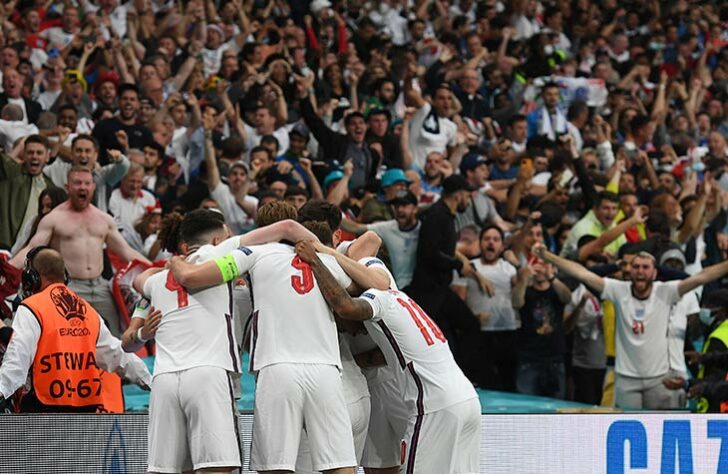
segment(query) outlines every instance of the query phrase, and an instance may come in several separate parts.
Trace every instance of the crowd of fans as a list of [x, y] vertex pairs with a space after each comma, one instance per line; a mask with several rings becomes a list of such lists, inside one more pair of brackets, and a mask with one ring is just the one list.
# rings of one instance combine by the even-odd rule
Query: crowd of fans
[[[728, 257], [728, 6], [717, 1], [515, 0], [318, 0], [66, 1], [13, 0], [0, 5], [0, 118], [0, 245], [11, 257], [25, 247], [54, 208], [64, 203], [72, 172], [80, 166], [93, 170], [92, 205], [112, 216], [130, 251], [107, 239], [106, 247], [126, 261], [138, 255], [151, 261], [170, 257], [157, 243], [157, 233], [165, 216], [200, 208], [219, 209], [234, 234], [254, 229], [257, 209], [275, 199], [300, 207], [311, 199], [325, 200], [342, 208], [342, 228], [350, 240], [370, 229], [383, 240], [382, 253], [398, 283], [441, 325], [470, 381], [480, 387], [600, 403], [616, 353], [614, 306], [531, 252], [534, 243], [614, 278], [629, 279], [631, 258], [645, 251], [654, 257], [659, 279], [681, 278]], [[655, 355], [670, 360], [670, 378], [691, 378], [682, 352], [724, 320], [728, 298], [719, 299], [708, 326], [699, 322], [700, 299], [726, 286], [719, 280], [682, 298], [693, 298], [671, 312], [667, 337], [678, 353]], [[114, 269], [112, 254], [104, 266], [107, 279]]]

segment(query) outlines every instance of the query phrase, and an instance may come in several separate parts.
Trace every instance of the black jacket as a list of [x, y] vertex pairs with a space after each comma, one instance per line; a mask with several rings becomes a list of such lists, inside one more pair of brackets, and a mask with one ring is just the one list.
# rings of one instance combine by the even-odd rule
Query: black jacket
[[[28, 123], [37, 124], [38, 119], [41, 112], [42, 112], [42, 108], [40, 104], [34, 100], [23, 97], [23, 100], [25, 104], [25, 109], [27, 113], [28, 117]], [[0, 110], [9, 103], [7, 94], [3, 92], [4, 93], [0, 93]]]
[[425, 288], [446, 287], [452, 282], [453, 270], [461, 271], [463, 263], [455, 257], [455, 251], [458, 235], [455, 229], [455, 217], [442, 199], [431, 206], [420, 218], [422, 222], [416, 255], [416, 261], [412, 283], [412, 287]]

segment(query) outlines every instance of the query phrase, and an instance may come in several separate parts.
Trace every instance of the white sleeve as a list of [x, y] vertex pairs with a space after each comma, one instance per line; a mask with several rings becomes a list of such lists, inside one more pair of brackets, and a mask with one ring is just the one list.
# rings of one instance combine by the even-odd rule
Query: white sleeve
[[609, 278], [604, 278], [604, 288], [601, 295], [600, 294], [600, 299], [605, 300], [617, 301], [620, 297], [624, 296], [622, 290], [625, 283], [630, 286], [630, 282], [623, 282], [615, 279]]
[[13, 320], [13, 333], [0, 367], [0, 396], [8, 398], [21, 386], [26, 382], [31, 365], [37, 350], [37, 346], [41, 333], [40, 325], [30, 309], [21, 305], [18, 309]]
[[372, 321], [380, 321], [385, 313], [386, 306], [388, 303], [388, 293], [374, 289], [369, 289], [360, 295], [359, 299], [369, 304], [372, 309]]
[[468, 277], [464, 277], [460, 275], [457, 271], [453, 270], [453, 279], [450, 286], [467, 287], [467, 283]]
[[222, 257], [231, 253], [241, 247], [240, 242], [240, 236], [234, 236], [222, 242], [215, 246], [209, 246], [209, 248], [205, 247], [205, 257], [209, 256], [211, 258], [217, 258]]
[[132, 315], [132, 319], [137, 318], [144, 320], [146, 320], [149, 314], [150, 302], [148, 299], [143, 297], [136, 305]]
[[326, 266], [340, 285], [347, 289], [352, 284], [352, 280], [341, 267], [335, 259], [335, 257], [326, 255], [319, 254], [319, 257], [326, 257], [321, 260]]
[[99, 367], [109, 372], [115, 372], [126, 377], [134, 383], [143, 386], [149, 387], [151, 384], [151, 375], [143, 361], [137, 355], [124, 352], [121, 346], [121, 341], [111, 334], [103, 319], [99, 316], [100, 327], [98, 340], [96, 346], [96, 360]]
[[234, 270], [239, 277], [249, 272], [257, 260], [260, 253], [260, 247], [248, 247], [242, 246], [230, 253], [234, 260], [236, 267]]
[[700, 312], [700, 307], [698, 295], [694, 292], [696, 291], [694, 290], [682, 296], [685, 301], [686, 315], [695, 314]]
[[659, 284], [658, 289], [661, 299], [671, 305], [675, 304], [681, 300], [681, 297], [678, 290], [678, 286], [681, 280], [676, 280]]

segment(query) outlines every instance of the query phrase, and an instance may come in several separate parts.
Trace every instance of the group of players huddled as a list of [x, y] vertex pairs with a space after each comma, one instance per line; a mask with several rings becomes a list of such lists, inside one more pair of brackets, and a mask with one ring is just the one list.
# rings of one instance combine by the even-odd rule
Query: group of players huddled
[[253, 434], [250, 469], [262, 472], [276, 471], [353, 473], [358, 465], [373, 473], [479, 473], [480, 403], [475, 390], [456, 363], [442, 331], [411, 297], [399, 291], [388, 268], [376, 257], [380, 241], [369, 233], [352, 242], [340, 242], [341, 211], [335, 206], [315, 199], [299, 210], [281, 200], [264, 205], [258, 212], [256, 230], [232, 238], [219, 212], [201, 209], [169, 221], [160, 236], [168, 250], [176, 254], [164, 268], [151, 268], [134, 279], [134, 287], [144, 296], [123, 338], [125, 350], [135, 350], [152, 335], [157, 348], [150, 402], [149, 447], [149, 472], [168, 472], [207, 469], [226, 473], [242, 466], [235, 403], [241, 372], [240, 348], [235, 335], [235, 325], [245, 324], [244, 342], [256, 380]]

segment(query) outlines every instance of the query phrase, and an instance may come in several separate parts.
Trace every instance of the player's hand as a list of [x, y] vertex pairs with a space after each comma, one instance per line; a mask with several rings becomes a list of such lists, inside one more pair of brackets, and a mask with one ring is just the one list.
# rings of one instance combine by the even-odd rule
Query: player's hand
[[161, 322], [162, 315], [161, 311], [151, 306], [149, 309], [149, 314], [145, 321], [144, 325], [141, 330], [141, 337], [146, 340], [150, 340], [154, 338]]
[[313, 264], [319, 261], [313, 241], [307, 240], [302, 240], [297, 243], [295, 247], [296, 252], [299, 257], [305, 262], [309, 264]]
[[665, 387], [671, 390], [678, 390], [683, 388], [686, 380], [681, 377], [671, 377], [665, 378], [662, 382]]
[[702, 353], [695, 351], [685, 351], [684, 354], [686, 360], [689, 365], [697, 365], [701, 363], [702, 361]]
[[179, 281], [184, 278], [180, 278], [184, 273], [186, 268], [189, 264], [180, 256], [174, 256], [164, 265], [173, 275], [176, 280]]
[[319, 241], [313, 241], [314, 247], [316, 252], [330, 255], [334, 255], [336, 254], [336, 250], [323, 244]]

